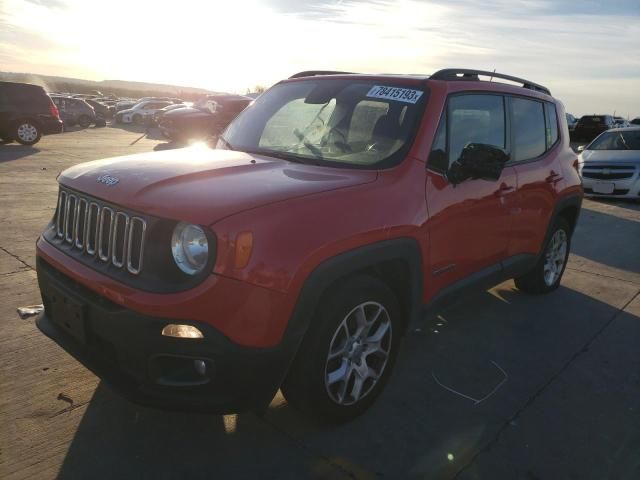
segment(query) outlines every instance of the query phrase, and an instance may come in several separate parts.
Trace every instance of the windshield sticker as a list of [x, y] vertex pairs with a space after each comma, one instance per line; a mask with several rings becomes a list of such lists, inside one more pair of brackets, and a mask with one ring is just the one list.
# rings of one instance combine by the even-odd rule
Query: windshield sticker
[[419, 100], [423, 93], [423, 91], [403, 88], [384, 86], [373, 86], [369, 91], [366, 96], [370, 98], [378, 98], [399, 101], [414, 104]]

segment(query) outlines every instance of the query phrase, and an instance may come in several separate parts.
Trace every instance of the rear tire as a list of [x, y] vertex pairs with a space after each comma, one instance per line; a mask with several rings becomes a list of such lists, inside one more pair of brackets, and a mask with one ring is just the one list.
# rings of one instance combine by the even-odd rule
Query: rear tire
[[78, 118], [77, 122], [81, 128], [87, 128], [91, 125], [92, 121], [90, 117], [86, 115], [82, 115]]
[[289, 373], [282, 386], [282, 392], [290, 405], [316, 419], [327, 422], [342, 422], [352, 419], [365, 412], [374, 402], [382, 391], [391, 372], [397, 355], [401, 334], [400, 312], [395, 295], [384, 283], [375, 278], [363, 275], [349, 278], [328, 291], [322, 301], [323, 306], [312, 322]]
[[16, 123], [15, 131], [13, 136], [17, 142], [23, 145], [33, 145], [37, 143], [40, 139], [42, 135], [39, 125], [34, 122], [30, 120], [21, 120]]
[[558, 288], [566, 266], [570, 249], [571, 233], [571, 229], [567, 221], [563, 217], [558, 217], [555, 221], [547, 240], [543, 251], [534, 268], [523, 276], [515, 279], [516, 287], [521, 291], [532, 294], [541, 294], [550, 292]]

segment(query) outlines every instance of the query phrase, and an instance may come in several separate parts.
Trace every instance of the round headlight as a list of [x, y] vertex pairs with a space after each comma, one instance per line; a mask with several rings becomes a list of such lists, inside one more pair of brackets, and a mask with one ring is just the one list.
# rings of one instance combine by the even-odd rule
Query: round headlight
[[171, 242], [171, 246], [174, 259], [178, 267], [185, 273], [190, 275], [194, 275], [202, 271], [206, 265], [208, 260], [208, 242], [206, 234], [200, 226], [183, 223], [179, 223], [174, 229]]

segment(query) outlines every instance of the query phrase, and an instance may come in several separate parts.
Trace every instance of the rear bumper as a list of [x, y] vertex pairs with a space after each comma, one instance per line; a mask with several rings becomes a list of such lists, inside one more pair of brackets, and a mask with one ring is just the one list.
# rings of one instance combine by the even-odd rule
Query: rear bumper
[[52, 117], [45, 117], [39, 119], [42, 130], [43, 135], [57, 134], [63, 132], [64, 127], [64, 123], [56, 118]]
[[[38, 257], [37, 265], [38, 281], [46, 311], [36, 320], [40, 330], [98, 376], [107, 384], [127, 398], [137, 403], [158, 408], [221, 413], [237, 412], [266, 407], [278, 389], [298, 345], [298, 340], [284, 341], [275, 347], [267, 348], [245, 347], [235, 344], [210, 325], [199, 322], [167, 319], [143, 315], [111, 302], [75, 282]], [[204, 339], [193, 340], [162, 337], [161, 330], [168, 323], [192, 324], [203, 332]], [[206, 366], [206, 374], [202, 374], [195, 369], [193, 361], [202, 361]]]

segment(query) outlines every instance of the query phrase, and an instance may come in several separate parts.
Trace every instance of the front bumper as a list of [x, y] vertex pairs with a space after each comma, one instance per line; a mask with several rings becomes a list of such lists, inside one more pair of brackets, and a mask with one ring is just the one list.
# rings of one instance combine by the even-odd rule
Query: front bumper
[[[619, 179], [596, 179], [582, 176], [583, 185], [585, 196], [596, 198], [617, 198], [640, 199], [640, 169], [637, 169], [631, 178]], [[598, 188], [598, 184], [613, 184], [611, 193], [598, 193], [598, 190], [603, 191], [609, 191]]]
[[[54, 268], [39, 256], [37, 262], [38, 281], [46, 311], [36, 320], [40, 330], [52, 339], [115, 390], [136, 403], [166, 409], [226, 413], [265, 408], [274, 396], [282, 381], [299, 342], [285, 340], [275, 347], [267, 348], [245, 347], [235, 344], [210, 325], [199, 322], [167, 319], [143, 315], [116, 304], [84, 287]], [[194, 340], [163, 337], [160, 332], [167, 323], [192, 324], [203, 332], [204, 339]], [[202, 375], [192, 368], [196, 359], [206, 364], [206, 374]]]

